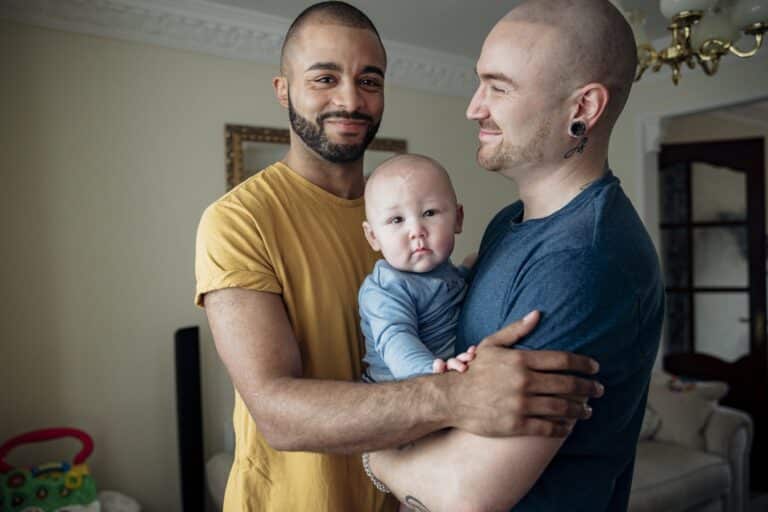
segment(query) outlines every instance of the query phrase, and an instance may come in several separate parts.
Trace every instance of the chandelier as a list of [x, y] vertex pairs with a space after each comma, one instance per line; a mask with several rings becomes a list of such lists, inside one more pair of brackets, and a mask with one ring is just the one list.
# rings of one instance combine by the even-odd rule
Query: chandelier
[[[743, 59], [754, 56], [761, 47], [764, 34], [768, 29], [768, 0], [660, 0], [660, 11], [670, 22], [668, 29], [671, 33], [671, 41], [666, 48], [657, 51], [650, 42], [645, 32], [645, 14], [638, 10], [629, 10], [625, 14], [634, 31], [638, 50], [638, 65], [635, 80], [639, 80], [648, 68], [657, 73], [665, 64], [671, 68], [673, 84], [677, 85], [680, 79], [682, 65], [686, 65], [693, 70], [698, 65], [709, 77], [717, 72], [720, 59], [729, 53]], [[751, 48], [743, 49], [741, 38], [749, 39]]]

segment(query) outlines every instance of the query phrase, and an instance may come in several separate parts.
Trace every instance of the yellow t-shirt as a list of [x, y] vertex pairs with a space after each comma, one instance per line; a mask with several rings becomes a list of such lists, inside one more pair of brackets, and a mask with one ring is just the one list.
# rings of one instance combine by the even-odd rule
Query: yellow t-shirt
[[[197, 304], [202, 306], [205, 292], [231, 287], [281, 294], [301, 352], [304, 377], [351, 381], [359, 379], [364, 348], [360, 337], [357, 298], [358, 288], [378, 258], [365, 241], [361, 224], [364, 219], [363, 199], [348, 200], [338, 197], [318, 187], [278, 162], [255, 175], [206, 208], [198, 229], [196, 254]], [[224, 512], [347, 512], [389, 511], [395, 509], [396, 502], [375, 490], [363, 470], [359, 455], [350, 456], [300, 452], [280, 452], [271, 448], [257, 428], [239, 394], [235, 392], [233, 420], [236, 437], [235, 459], [227, 485], [224, 503]]]

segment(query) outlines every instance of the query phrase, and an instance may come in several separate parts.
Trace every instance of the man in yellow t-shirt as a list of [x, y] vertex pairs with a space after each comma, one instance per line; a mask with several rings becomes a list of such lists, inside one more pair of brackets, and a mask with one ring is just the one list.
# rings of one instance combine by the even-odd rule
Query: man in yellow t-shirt
[[445, 374], [386, 384], [358, 384], [363, 353], [357, 314], [357, 290], [377, 258], [367, 245], [361, 226], [364, 219], [362, 162], [364, 151], [375, 135], [382, 116], [386, 54], [375, 27], [361, 11], [343, 2], [325, 2], [309, 7], [294, 21], [285, 38], [279, 75], [273, 82], [278, 101], [289, 111], [291, 143], [285, 158], [254, 176], [212, 204], [203, 214], [198, 233], [196, 254], [197, 304], [205, 307], [217, 349], [236, 388], [234, 419], [237, 446], [225, 496], [224, 511], [290, 512], [295, 511], [360, 512], [394, 510], [397, 503], [377, 491], [366, 476], [359, 453], [400, 445], [449, 426], [485, 436], [539, 435], [564, 436], [575, 419], [588, 415], [582, 404], [561, 395], [596, 396], [599, 387], [591, 380], [551, 375], [542, 371], [595, 372], [593, 360], [555, 352], [510, 351], [503, 349], [531, 330], [536, 322], [517, 322], [483, 341], [470, 372]]

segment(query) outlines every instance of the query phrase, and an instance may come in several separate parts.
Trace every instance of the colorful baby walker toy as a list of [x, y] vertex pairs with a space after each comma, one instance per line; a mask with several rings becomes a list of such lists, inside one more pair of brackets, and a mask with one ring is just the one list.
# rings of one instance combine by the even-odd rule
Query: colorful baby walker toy
[[[85, 462], [93, 450], [93, 441], [89, 435], [80, 430], [68, 428], [54, 428], [30, 432], [13, 438], [0, 445], [0, 512], [100, 512], [100, 505], [97, 498], [96, 486]], [[21, 445], [57, 439], [66, 437], [74, 437], [82, 443], [82, 448], [71, 462], [58, 462], [43, 464], [34, 467], [14, 468], [4, 461], [6, 456], [13, 448]]]

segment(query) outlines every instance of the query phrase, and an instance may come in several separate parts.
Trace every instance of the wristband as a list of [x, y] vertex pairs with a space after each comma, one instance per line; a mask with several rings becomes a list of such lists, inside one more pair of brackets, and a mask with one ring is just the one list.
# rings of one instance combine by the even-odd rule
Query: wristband
[[362, 461], [364, 470], [366, 474], [370, 479], [375, 487], [381, 492], [386, 494], [391, 492], [389, 488], [385, 484], [375, 477], [370, 467], [370, 454], [366, 451], [362, 456]]

